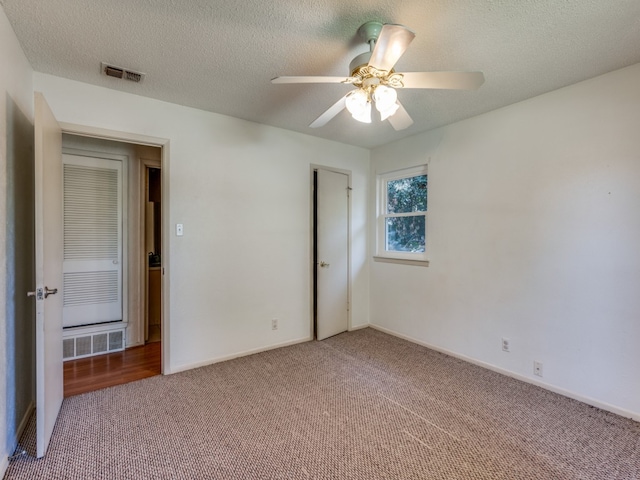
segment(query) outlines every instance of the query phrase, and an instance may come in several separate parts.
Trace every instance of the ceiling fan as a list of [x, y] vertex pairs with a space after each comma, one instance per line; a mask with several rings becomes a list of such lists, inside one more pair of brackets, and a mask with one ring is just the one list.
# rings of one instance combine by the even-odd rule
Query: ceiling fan
[[355, 57], [349, 65], [350, 77], [326, 76], [281, 76], [271, 80], [273, 84], [298, 83], [337, 83], [350, 84], [357, 87], [346, 94], [313, 122], [309, 126], [315, 128], [323, 126], [345, 108], [350, 112], [354, 119], [366, 123], [371, 123], [372, 102], [380, 114], [381, 120], [388, 119], [395, 130], [403, 130], [414, 122], [397, 98], [396, 89], [403, 88], [476, 90], [485, 82], [483, 72], [411, 72], [397, 73], [393, 68], [414, 38], [415, 33], [403, 25], [388, 24], [372, 21], [366, 23], [359, 28], [358, 33], [369, 45], [369, 51]]

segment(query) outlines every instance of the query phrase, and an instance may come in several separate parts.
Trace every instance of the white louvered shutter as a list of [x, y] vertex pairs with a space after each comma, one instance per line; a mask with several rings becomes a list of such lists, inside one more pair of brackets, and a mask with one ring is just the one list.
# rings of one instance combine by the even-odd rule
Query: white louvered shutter
[[67, 327], [122, 320], [122, 161], [64, 154], [63, 158], [64, 170], [64, 242], [63, 326]]

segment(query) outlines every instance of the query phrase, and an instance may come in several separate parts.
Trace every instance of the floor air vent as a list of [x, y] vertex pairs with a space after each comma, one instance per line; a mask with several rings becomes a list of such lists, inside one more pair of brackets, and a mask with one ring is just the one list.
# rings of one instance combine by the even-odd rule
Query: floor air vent
[[145, 73], [138, 72], [128, 69], [107, 64], [103, 62], [101, 64], [101, 71], [104, 75], [120, 79], [131, 81], [137, 83], [141, 83], [145, 77]]
[[92, 356], [124, 350], [125, 344], [125, 333], [124, 328], [116, 330], [111, 330], [107, 332], [98, 332], [66, 336], [63, 340], [63, 357], [64, 361]]

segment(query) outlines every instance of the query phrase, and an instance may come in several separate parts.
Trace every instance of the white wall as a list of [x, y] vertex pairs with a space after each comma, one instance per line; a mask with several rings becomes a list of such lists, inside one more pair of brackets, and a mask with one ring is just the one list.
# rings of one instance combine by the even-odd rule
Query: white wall
[[[640, 320], [640, 87], [640, 65], [636, 65], [465, 121], [378, 148], [372, 152], [372, 189], [376, 173], [424, 163], [430, 158], [428, 236], [429, 268], [373, 262], [371, 266], [371, 322], [396, 333], [534, 382], [532, 367], [534, 359], [544, 363], [544, 379], [540, 379], [547, 387], [640, 419]], [[501, 337], [510, 338], [511, 353], [501, 352]]]
[[[15, 213], [21, 206], [20, 192], [8, 186], [8, 175], [28, 179], [33, 162], [28, 156], [32, 153], [33, 137], [33, 105], [32, 70], [0, 5], [0, 217], [0, 305], [2, 309], [0, 316], [0, 433], [0, 478], [4, 475], [7, 465], [7, 457], [15, 448], [17, 431], [33, 396], [31, 368], [33, 351], [15, 348], [24, 340], [29, 344], [32, 334], [28, 319], [19, 316], [29, 309], [30, 304], [22, 292], [24, 280], [29, 281], [29, 265], [16, 265], [15, 246], [20, 230]], [[30, 164], [26, 170], [22, 168], [26, 160]], [[24, 134], [30, 127], [31, 138]], [[12, 258], [8, 259], [7, 251], [12, 252]]]
[[[37, 73], [33, 76], [35, 89], [43, 92], [58, 121], [169, 139], [170, 147], [169, 182], [169, 208], [171, 235], [168, 265], [171, 283], [170, 314], [171, 322], [169, 371], [173, 372], [235, 355], [308, 338], [310, 331], [310, 200], [311, 164], [326, 165], [351, 170], [353, 174], [352, 268], [354, 280], [352, 326], [368, 324], [367, 210], [369, 167], [369, 151], [271, 127]], [[184, 223], [184, 237], [175, 237], [175, 223]], [[271, 318], [279, 318], [279, 330], [271, 331]]]

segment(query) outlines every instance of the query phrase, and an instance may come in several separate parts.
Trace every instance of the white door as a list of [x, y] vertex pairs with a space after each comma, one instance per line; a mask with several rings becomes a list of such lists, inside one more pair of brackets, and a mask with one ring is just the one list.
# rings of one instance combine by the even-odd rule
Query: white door
[[317, 250], [316, 299], [316, 338], [321, 340], [348, 330], [348, 301], [349, 297], [348, 242], [349, 238], [348, 233], [349, 222], [348, 217], [348, 176], [341, 173], [318, 169], [316, 190], [317, 228], [316, 246]]
[[35, 242], [36, 290], [28, 293], [36, 296], [36, 410], [37, 458], [45, 455], [63, 399], [62, 308], [62, 257], [63, 253], [62, 218], [62, 165], [61, 156], [62, 142], [61, 129], [41, 93], [35, 93]]
[[63, 327], [70, 327], [122, 320], [122, 161], [78, 155], [63, 154], [62, 158], [64, 185], [64, 257], [63, 270], [64, 282], [63, 311]]

